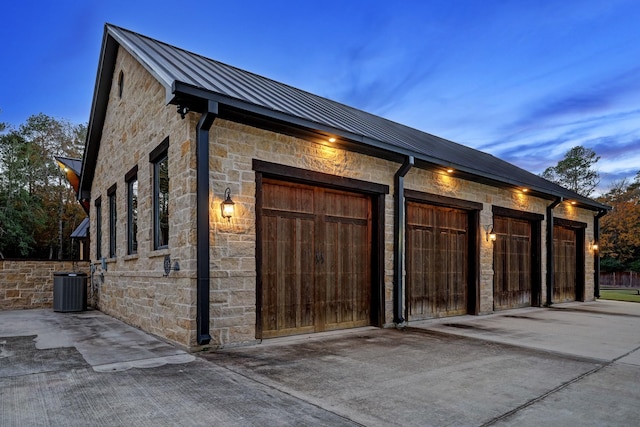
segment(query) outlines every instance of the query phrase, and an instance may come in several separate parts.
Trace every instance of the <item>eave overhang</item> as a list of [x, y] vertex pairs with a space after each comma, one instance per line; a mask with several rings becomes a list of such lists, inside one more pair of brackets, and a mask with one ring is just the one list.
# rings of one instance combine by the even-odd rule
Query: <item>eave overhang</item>
[[[209, 100], [219, 104], [219, 117], [269, 130], [300, 137], [317, 143], [362, 153], [400, 163], [409, 155], [415, 158], [415, 167], [444, 173], [449, 168], [454, 169], [453, 177], [519, 191], [526, 187], [528, 195], [550, 200], [558, 198], [574, 201], [575, 206], [599, 212], [608, 211], [610, 207], [545, 181], [530, 173], [531, 180], [514, 179], [509, 173], [496, 168], [486, 168], [482, 170], [472, 167], [473, 162], [466, 158], [466, 163], [429, 154], [428, 143], [415, 142], [415, 135], [410, 143], [396, 144], [291, 114], [181, 81], [172, 77], [172, 73], [178, 73], [178, 64], [164, 65], [154, 61], [153, 54], [158, 53], [153, 49], [159, 49], [151, 40], [106, 24], [104, 33], [89, 123], [78, 196], [80, 200], [89, 199], [107, 106], [118, 48], [122, 47], [138, 61], [165, 89], [165, 103], [187, 107], [191, 111], [203, 113]], [[490, 161], [494, 159], [511, 168], [521, 169], [486, 154], [478, 152]], [[410, 144], [422, 144], [423, 152], [404, 147], [414, 147]], [[456, 144], [428, 134], [433, 141]], [[329, 142], [329, 138], [335, 138], [336, 142]], [[394, 135], [397, 143], [399, 132]], [[536, 185], [537, 180], [544, 184]]]
[[[219, 104], [219, 118], [225, 119], [301, 138], [324, 145], [369, 155], [401, 164], [407, 156], [413, 156], [416, 160], [415, 167], [449, 175], [445, 170], [449, 168], [454, 169], [453, 177], [520, 192], [526, 187], [527, 195], [548, 200], [561, 199], [574, 202], [574, 206], [600, 212], [612, 209], [608, 206], [561, 188], [556, 191], [541, 188], [530, 183], [521, 182], [505, 175], [488, 173], [444, 159], [405, 149], [381, 141], [295, 116], [196, 87], [186, 83], [175, 81], [172, 85], [172, 96], [168, 98], [168, 104], [187, 106], [190, 111], [201, 113], [209, 100]], [[335, 142], [329, 142], [329, 138], [335, 138]]]

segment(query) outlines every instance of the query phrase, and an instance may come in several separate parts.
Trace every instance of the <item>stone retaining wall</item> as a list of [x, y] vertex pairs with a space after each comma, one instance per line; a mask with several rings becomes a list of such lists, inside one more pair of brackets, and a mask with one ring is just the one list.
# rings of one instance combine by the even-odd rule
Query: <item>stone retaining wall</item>
[[53, 303], [53, 278], [54, 272], [79, 272], [86, 273], [89, 277], [89, 261], [29, 260], [0, 260], [0, 310], [17, 309], [50, 308]]

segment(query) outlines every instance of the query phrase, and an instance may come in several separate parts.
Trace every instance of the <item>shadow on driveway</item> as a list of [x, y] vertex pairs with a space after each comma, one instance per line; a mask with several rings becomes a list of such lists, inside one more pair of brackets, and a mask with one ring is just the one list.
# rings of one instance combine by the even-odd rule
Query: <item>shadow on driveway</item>
[[470, 316], [411, 323], [406, 330], [365, 328], [330, 333], [269, 340], [261, 344], [192, 355], [96, 311], [72, 314], [38, 310], [0, 313], [0, 425], [139, 425], [244, 425], [346, 425], [471, 426], [494, 425], [615, 426], [640, 424], [637, 408], [640, 391], [640, 304], [602, 302], [573, 304], [550, 309], [530, 308], [477, 317]]

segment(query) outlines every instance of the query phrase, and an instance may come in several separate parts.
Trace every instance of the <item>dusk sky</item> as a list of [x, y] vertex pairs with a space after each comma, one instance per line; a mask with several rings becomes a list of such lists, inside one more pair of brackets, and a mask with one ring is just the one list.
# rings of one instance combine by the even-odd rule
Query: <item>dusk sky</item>
[[75, 123], [88, 122], [104, 26], [108, 22], [182, 48], [492, 154], [537, 174], [556, 164], [571, 147], [579, 145], [594, 149], [601, 158], [597, 165], [602, 179], [600, 191], [606, 191], [614, 179], [633, 178], [640, 167], [640, 2], [633, 0], [552, 1], [548, 0], [342, 1], [202, 1], [198, 2], [134, 1], [24, 1], [3, 3], [1, 15], [0, 121], [19, 127], [31, 114], [43, 113]]

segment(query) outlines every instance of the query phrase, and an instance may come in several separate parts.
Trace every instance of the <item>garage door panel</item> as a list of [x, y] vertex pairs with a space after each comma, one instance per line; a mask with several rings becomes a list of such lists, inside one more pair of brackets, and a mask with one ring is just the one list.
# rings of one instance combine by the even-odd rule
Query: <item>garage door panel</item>
[[494, 243], [494, 310], [499, 310], [530, 306], [532, 301], [533, 273], [533, 249], [532, 226], [531, 221], [517, 218], [494, 216], [494, 231], [497, 237]]
[[264, 233], [267, 238], [263, 239], [263, 275], [262, 314], [263, 330], [285, 330], [307, 328], [313, 325], [313, 278], [314, 274], [313, 251], [313, 222], [307, 219], [266, 216], [264, 220]]
[[[325, 221], [325, 236], [324, 265], [326, 281], [326, 293], [324, 299], [326, 303], [324, 311], [326, 329], [332, 329], [338, 327], [365, 325], [369, 324], [370, 314], [370, 288], [362, 285], [370, 282], [370, 262], [371, 256], [369, 240], [369, 228], [366, 220], [356, 220], [348, 218], [341, 219], [333, 217]], [[340, 242], [351, 242], [349, 250], [345, 250]], [[359, 217], [365, 214], [361, 211]], [[357, 214], [352, 211], [350, 215]]]
[[468, 213], [462, 210], [435, 206], [422, 203], [408, 202], [407, 207], [407, 282], [409, 317], [414, 320], [463, 314], [467, 314], [468, 283]]
[[273, 209], [284, 212], [295, 213], [302, 213], [313, 214], [316, 209], [314, 201], [314, 188], [295, 186], [291, 184], [284, 183], [281, 185], [263, 185], [263, 208], [268, 210]]
[[261, 313], [263, 337], [279, 336], [366, 325], [370, 324], [371, 300], [371, 198], [362, 195], [302, 185], [297, 185], [268, 180], [263, 183], [263, 209], [262, 252], [262, 300]]
[[576, 231], [570, 228], [554, 225], [554, 279], [553, 302], [562, 302], [575, 301], [577, 298], [577, 235]]

